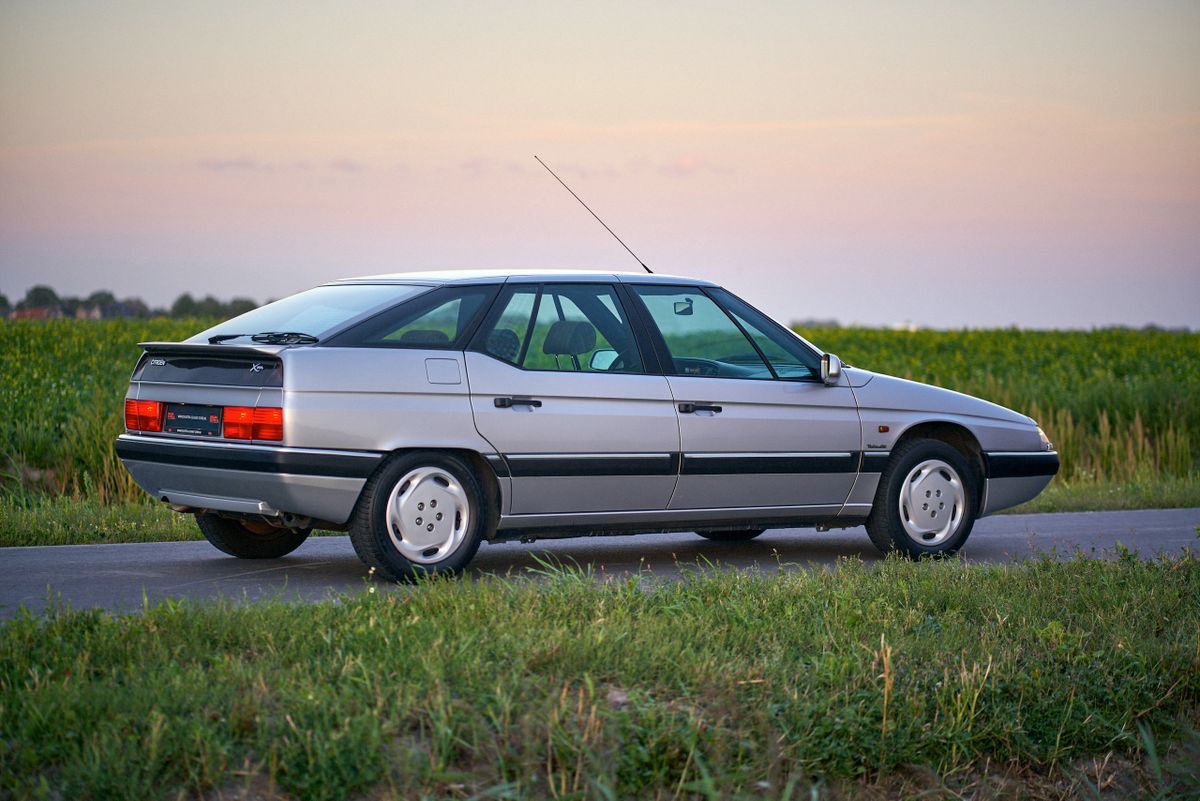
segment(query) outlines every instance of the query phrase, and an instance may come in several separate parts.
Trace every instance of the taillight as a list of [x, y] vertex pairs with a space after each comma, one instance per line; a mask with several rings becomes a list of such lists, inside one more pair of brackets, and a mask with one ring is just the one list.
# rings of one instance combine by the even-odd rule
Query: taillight
[[[283, 441], [283, 410], [278, 407], [249, 407], [225, 406], [222, 413], [223, 436], [229, 439]], [[163, 432], [163, 414], [165, 406], [164, 402], [127, 399], [125, 403], [125, 422], [127, 430], [136, 431]]]
[[125, 425], [128, 430], [139, 431], [161, 432], [163, 421], [163, 403], [156, 401], [125, 399]]
[[283, 418], [282, 409], [277, 407], [224, 407], [224, 437], [232, 439], [246, 439], [278, 441], [283, 440]]
[[248, 440], [253, 438], [253, 426], [255, 409], [251, 407], [228, 407], [224, 408], [224, 437], [232, 439], [243, 439]]
[[257, 440], [266, 440], [281, 441], [283, 437], [283, 418], [282, 409], [277, 407], [258, 407], [254, 409], [253, 426], [253, 438]]

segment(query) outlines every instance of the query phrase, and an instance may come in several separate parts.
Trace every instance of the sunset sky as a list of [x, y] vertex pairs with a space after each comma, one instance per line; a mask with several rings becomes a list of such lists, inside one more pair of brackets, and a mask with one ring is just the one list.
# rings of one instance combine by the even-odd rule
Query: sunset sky
[[1064, 327], [1152, 323], [1200, 328], [1200, 2], [862, 3], [434, 3], [0, 2], [0, 290], [14, 303], [36, 282], [79, 296], [103, 288], [165, 306], [182, 291], [265, 300], [338, 277], [441, 267], [633, 267], [637, 265], [532, 159], [541, 155], [654, 270], [717, 280], [784, 321], [813, 317], [874, 324]]

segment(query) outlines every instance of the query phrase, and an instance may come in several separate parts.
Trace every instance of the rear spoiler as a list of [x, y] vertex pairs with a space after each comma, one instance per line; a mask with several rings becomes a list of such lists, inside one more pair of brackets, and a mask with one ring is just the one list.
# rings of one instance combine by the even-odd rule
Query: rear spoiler
[[252, 357], [257, 356], [276, 357], [289, 346], [271, 345], [232, 345], [220, 344], [212, 345], [203, 343], [149, 341], [137, 343], [146, 353], [167, 353], [209, 356], [231, 356]]

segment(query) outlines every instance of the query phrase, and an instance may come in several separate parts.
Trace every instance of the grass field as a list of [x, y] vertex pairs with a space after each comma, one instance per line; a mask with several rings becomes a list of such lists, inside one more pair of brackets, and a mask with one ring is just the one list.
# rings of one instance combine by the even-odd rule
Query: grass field
[[[802, 331], [819, 346], [839, 354], [849, 363], [977, 395], [1027, 413], [1039, 420], [1062, 454], [1063, 471], [1031, 509], [1054, 510], [1200, 505], [1200, 372], [1190, 367], [1200, 362], [1200, 334], [1156, 331], [1030, 332], [1014, 330], [918, 332], [849, 328]], [[83, 541], [92, 536], [72, 524], [89, 502], [105, 509], [114, 530], [129, 532], [110, 540], [182, 536], [180, 522], [141, 508], [146, 499], [117, 462], [111, 442], [122, 429], [121, 399], [142, 339], [181, 339], [208, 325], [206, 320], [0, 322], [0, 446], [4, 455], [0, 501], [0, 545], [31, 544], [47, 526], [60, 534], [46, 541]]]
[[394, 590], [384, 587], [316, 605], [161, 605], [130, 616], [65, 611], [0, 624], [0, 795], [143, 800], [251, 788], [265, 798], [282, 791], [296, 798], [829, 798], [832, 789], [906, 775], [908, 765], [926, 766], [925, 785], [956, 788], [1004, 773], [1076, 786], [1078, 797], [1105, 773], [1144, 766], [1143, 797], [1184, 798], [1200, 790], [1193, 766], [1180, 768], [1165, 743], [1188, 741], [1200, 692], [1200, 564], [1191, 557], [1148, 563], [1129, 556], [1115, 561], [1030, 562], [1016, 567], [888, 561], [873, 570], [849, 561], [835, 569], [777, 575], [701, 573], [677, 583], [644, 585], [636, 579], [601, 585], [585, 574], [549, 569], [541, 581], [433, 581]]

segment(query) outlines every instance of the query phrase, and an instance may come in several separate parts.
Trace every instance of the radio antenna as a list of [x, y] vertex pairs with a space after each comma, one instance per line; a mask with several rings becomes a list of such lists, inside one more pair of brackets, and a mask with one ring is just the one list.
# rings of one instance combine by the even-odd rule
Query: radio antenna
[[629, 247], [559, 176], [543, 161], [537, 155], [533, 155], [535, 159], [600, 223], [642, 267], [648, 273], [653, 274], [652, 271]]

